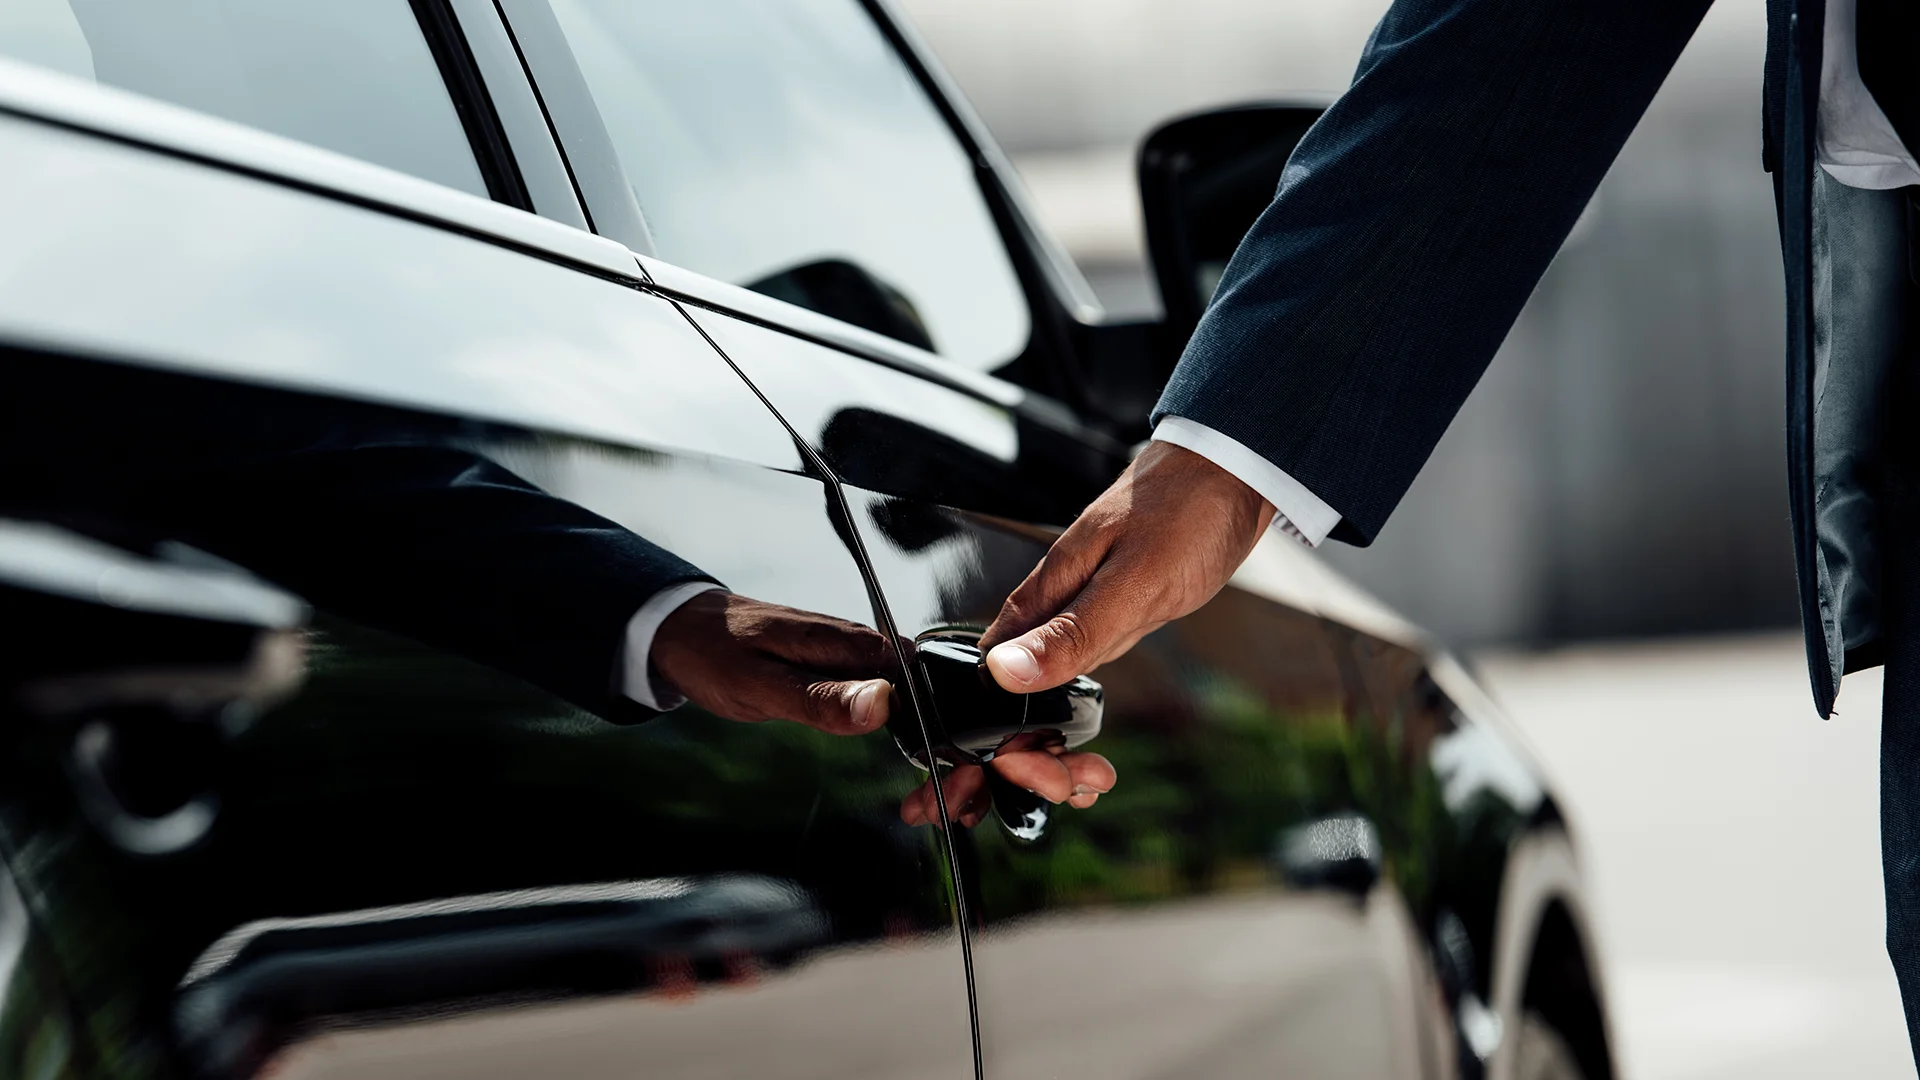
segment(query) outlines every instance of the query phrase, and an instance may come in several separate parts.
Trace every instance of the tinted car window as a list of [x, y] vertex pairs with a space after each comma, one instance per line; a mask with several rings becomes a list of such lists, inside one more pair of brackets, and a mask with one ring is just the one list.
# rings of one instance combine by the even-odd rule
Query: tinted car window
[[98, 0], [8, 0], [0, 5], [0, 54], [161, 99], [330, 149], [483, 196], [488, 193], [461, 122], [409, 5], [401, 0]]
[[1031, 322], [1018, 283], [963, 147], [858, 0], [554, 0], [553, 5], [645, 213], [661, 258], [936, 351], [970, 367], [989, 370], [1015, 357], [1027, 342]]

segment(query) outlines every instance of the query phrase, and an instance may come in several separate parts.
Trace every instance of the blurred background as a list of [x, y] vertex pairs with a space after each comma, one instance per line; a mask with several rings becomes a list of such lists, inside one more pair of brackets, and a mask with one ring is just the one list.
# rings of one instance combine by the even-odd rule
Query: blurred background
[[[1760, 167], [1761, 0], [1720, 0], [1622, 154], [1483, 381], [1375, 547], [1322, 549], [1344, 572], [1472, 656], [1572, 801], [1598, 896], [1613, 1018], [1631, 1080], [1914, 1075], [1892, 976], [1882, 954], [1876, 799], [1878, 673], [1850, 678], [1838, 717], [1822, 725], [1810, 705], [1797, 635], [1783, 462], [1782, 278], [1769, 184]], [[1159, 306], [1146, 266], [1132, 155], [1140, 139], [1161, 119], [1245, 100], [1328, 100], [1345, 86], [1383, 0], [900, 0], [1020, 169], [1041, 210], [1115, 316], [1148, 314]]]

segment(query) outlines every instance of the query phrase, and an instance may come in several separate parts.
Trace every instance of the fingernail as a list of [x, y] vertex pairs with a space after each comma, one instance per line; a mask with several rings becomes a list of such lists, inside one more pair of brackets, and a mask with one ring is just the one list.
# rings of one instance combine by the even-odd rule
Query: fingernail
[[1089, 785], [1083, 783], [1075, 785], [1071, 794], [1076, 796], [1090, 794], [1099, 794], [1098, 790]]
[[884, 695], [889, 688], [887, 683], [877, 681], [868, 683], [854, 693], [849, 708], [852, 721], [855, 726], [864, 729], [875, 726], [884, 716]]
[[1028, 648], [1012, 643], [1008, 643], [995, 647], [988, 658], [995, 661], [1002, 672], [1017, 683], [1027, 685], [1037, 680], [1041, 673], [1037, 660]]

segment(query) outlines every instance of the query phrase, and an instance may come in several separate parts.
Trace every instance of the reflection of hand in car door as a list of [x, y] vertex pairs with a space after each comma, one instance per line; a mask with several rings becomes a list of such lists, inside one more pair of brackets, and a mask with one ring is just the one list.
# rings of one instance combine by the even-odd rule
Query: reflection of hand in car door
[[[1084, 810], [1116, 783], [1116, 770], [1104, 756], [1089, 752], [1068, 750], [1063, 741], [1046, 733], [1020, 734], [999, 750], [987, 765], [958, 765], [949, 770], [940, 784], [951, 819], [970, 828], [982, 820], [992, 806], [986, 769], [993, 768], [1001, 778], [1057, 804], [1063, 802]], [[931, 779], [903, 800], [901, 818], [911, 825], [931, 824], [939, 814]]]
[[760, 601], [716, 589], [696, 595], [669, 614], [652, 641], [651, 666], [659, 680], [702, 709], [728, 719], [753, 723], [784, 718], [833, 735], [856, 735], [878, 730], [888, 718], [892, 684], [877, 675], [895, 667], [889, 642], [878, 632], [843, 620]]
[[[895, 668], [891, 647], [880, 633], [846, 621], [731, 594], [716, 588], [685, 601], [663, 621], [651, 644], [651, 672], [659, 691], [669, 691], [720, 717], [745, 722], [789, 720], [833, 735], [860, 735], [879, 729], [889, 718], [892, 684], [875, 674]], [[1086, 808], [1116, 783], [1114, 767], [1099, 754], [1070, 751], [1056, 733], [1036, 732], [1019, 735], [998, 750], [989, 766], [958, 765], [944, 779], [945, 800], [953, 820], [970, 827], [982, 820], [991, 806], [986, 767], [994, 768], [1001, 778], [1054, 802]], [[931, 780], [904, 798], [900, 815], [909, 825], [931, 824], [939, 815]]]
[[[83, 368], [55, 369], [36, 380], [47, 406], [18, 423], [8, 439], [64, 463], [72, 490], [87, 492], [85, 505], [47, 507], [56, 514], [111, 515], [129, 535], [173, 538], [248, 568], [342, 618], [442, 648], [530, 682], [590, 712], [614, 721], [643, 719], [686, 698], [718, 717], [749, 722], [784, 718], [837, 736], [870, 733], [885, 727], [900, 665], [890, 641], [864, 625], [728, 593], [703, 570], [617, 523], [538, 486], [472, 446], [473, 425], [385, 408], [285, 400], [237, 386], [146, 381], [141, 392], [101, 403], [92, 395]], [[1058, 801], [1065, 797], [1041, 753], [1028, 762], [1036, 790]], [[984, 788], [984, 776], [955, 780], [957, 806]], [[666, 594], [682, 594], [646, 628], [639, 617]], [[1020, 783], [1019, 755], [1009, 755], [1010, 779]], [[56, 418], [87, 416], [78, 426]]]

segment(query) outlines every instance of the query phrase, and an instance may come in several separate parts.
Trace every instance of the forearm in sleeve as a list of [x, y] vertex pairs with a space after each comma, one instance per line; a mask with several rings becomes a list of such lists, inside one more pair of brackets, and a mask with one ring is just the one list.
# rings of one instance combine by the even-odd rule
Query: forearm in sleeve
[[1397, 0], [1374, 31], [1351, 88], [1305, 136], [1286, 167], [1276, 198], [1243, 241], [1153, 415], [1186, 417], [1255, 451], [1339, 513], [1334, 538], [1365, 544], [1376, 535], [1491, 359], [1528, 297], [1706, 10], [1709, 0]]

